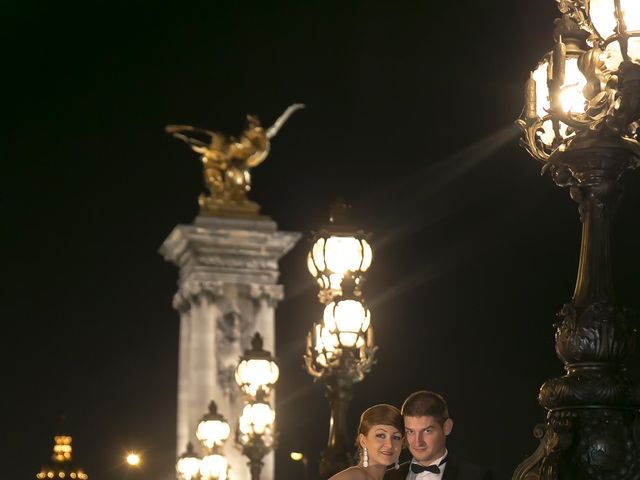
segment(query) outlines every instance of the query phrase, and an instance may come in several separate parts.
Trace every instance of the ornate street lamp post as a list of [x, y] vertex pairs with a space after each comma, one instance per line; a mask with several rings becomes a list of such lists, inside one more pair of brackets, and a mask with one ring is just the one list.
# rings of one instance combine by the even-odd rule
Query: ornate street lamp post
[[259, 390], [256, 398], [249, 403], [244, 407], [243, 412], [239, 419], [236, 431], [236, 441], [243, 454], [249, 459], [248, 465], [250, 466], [251, 480], [259, 480], [263, 464], [262, 460], [276, 445], [275, 411], [270, 406], [263, 391]]
[[640, 144], [638, 140], [640, 116], [640, 3], [636, 0], [557, 0], [563, 17], [556, 21], [555, 46], [532, 74], [526, 85], [525, 108], [518, 123], [523, 131], [522, 143], [529, 153], [543, 163], [543, 171], [548, 171], [558, 186], [569, 187], [571, 196], [578, 204], [583, 229], [577, 279], [573, 298], [560, 310], [556, 333], [556, 350], [565, 367], [566, 375], [547, 381], [541, 388], [538, 401], [547, 411], [546, 424], [534, 430], [541, 443], [537, 451], [520, 465], [513, 475], [514, 480], [534, 479], [547, 480], [628, 480], [640, 477], [640, 449], [639, 424], [640, 390], [625, 372], [625, 362], [634, 345], [635, 333], [624, 310], [615, 304], [611, 265], [610, 234], [612, 216], [622, 192], [620, 180], [626, 170], [640, 165]]
[[193, 445], [189, 442], [185, 453], [180, 456], [176, 463], [176, 470], [179, 480], [227, 480], [229, 467], [227, 460], [223, 454], [224, 443], [230, 434], [230, 427], [225, 418], [218, 412], [216, 403], [211, 400], [208, 412], [203, 416], [196, 429], [196, 436], [201, 443], [205, 453], [203, 458], [198, 457], [193, 449]]
[[361, 289], [365, 273], [371, 264], [372, 252], [365, 233], [361, 230], [348, 224], [348, 207], [344, 204], [333, 204], [331, 215], [331, 225], [316, 233], [308, 259], [308, 268], [320, 285], [319, 300], [325, 304], [322, 320], [314, 325], [307, 338], [307, 346], [304, 359], [308, 373], [325, 384], [327, 398], [331, 407], [331, 416], [328, 443], [320, 461], [320, 475], [324, 480], [353, 463], [350, 453], [352, 444], [347, 429], [347, 409], [352, 396], [352, 387], [354, 383], [361, 381], [373, 365], [375, 349], [369, 311], [364, 302]]
[[251, 342], [252, 348], [245, 351], [235, 371], [236, 382], [243, 393], [247, 402], [239, 419], [236, 431], [236, 444], [247, 458], [252, 480], [259, 480], [263, 464], [262, 459], [272, 450], [276, 448], [275, 412], [269, 404], [268, 397], [279, 377], [279, 368], [270, 352], [263, 350], [263, 340], [260, 334], [256, 332]]
[[207, 454], [203, 457], [200, 463], [200, 480], [226, 480], [228, 477], [228, 462], [223, 453], [223, 446], [230, 434], [230, 427], [227, 421], [217, 410], [217, 404], [212, 400], [209, 405], [209, 411], [203, 416], [196, 429], [196, 436], [201, 443], [204, 449]]

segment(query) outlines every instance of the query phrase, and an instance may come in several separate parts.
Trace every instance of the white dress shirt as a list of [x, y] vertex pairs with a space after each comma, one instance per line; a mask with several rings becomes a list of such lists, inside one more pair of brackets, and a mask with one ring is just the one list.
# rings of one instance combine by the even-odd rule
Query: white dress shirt
[[[430, 465], [439, 465], [440, 473], [436, 474], [431, 472], [425, 471], [418, 474], [414, 473], [411, 469], [409, 466], [409, 471], [406, 480], [441, 480], [443, 474], [446, 467], [446, 462], [440, 466], [439, 463], [447, 456], [448, 452], [445, 448], [445, 453], [440, 457], [431, 463]], [[412, 459], [411, 463], [420, 463]]]

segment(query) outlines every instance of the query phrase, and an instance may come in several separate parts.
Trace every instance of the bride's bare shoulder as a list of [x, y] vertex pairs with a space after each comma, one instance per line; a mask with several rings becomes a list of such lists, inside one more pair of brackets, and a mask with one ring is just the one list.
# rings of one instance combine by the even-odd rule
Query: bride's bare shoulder
[[350, 467], [332, 476], [329, 480], [367, 480], [367, 477], [361, 469], [357, 467]]

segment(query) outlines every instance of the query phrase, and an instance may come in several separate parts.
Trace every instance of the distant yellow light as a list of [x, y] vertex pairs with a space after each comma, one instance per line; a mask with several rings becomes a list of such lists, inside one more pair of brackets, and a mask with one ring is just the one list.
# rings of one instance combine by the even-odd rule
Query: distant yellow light
[[140, 455], [134, 452], [130, 452], [127, 456], [126, 459], [127, 463], [131, 466], [139, 466], [141, 462], [141, 458]]
[[291, 452], [290, 454], [290, 458], [294, 461], [301, 461], [304, 457], [304, 455], [300, 452]]

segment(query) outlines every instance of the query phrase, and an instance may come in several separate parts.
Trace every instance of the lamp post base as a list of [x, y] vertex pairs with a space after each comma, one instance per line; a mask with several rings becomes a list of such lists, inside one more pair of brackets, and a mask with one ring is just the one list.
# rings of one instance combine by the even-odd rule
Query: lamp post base
[[342, 368], [327, 379], [326, 396], [331, 406], [331, 414], [328, 444], [322, 455], [319, 471], [321, 480], [325, 480], [354, 464], [350, 446], [350, 437], [347, 430], [347, 414], [348, 406], [352, 397], [352, 387], [354, 380], [353, 373], [349, 373], [348, 366], [352, 364], [348, 359], [342, 358], [340, 364]]
[[640, 460], [638, 438], [640, 431], [640, 417], [636, 409], [578, 407], [549, 412], [546, 425], [538, 425], [534, 430], [534, 435], [541, 440], [536, 452], [522, 462], [515, 471], [512, 480], [634, 480], [640, 477]]

